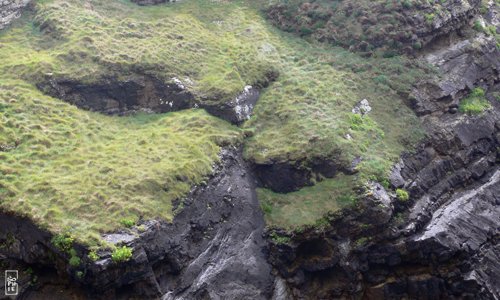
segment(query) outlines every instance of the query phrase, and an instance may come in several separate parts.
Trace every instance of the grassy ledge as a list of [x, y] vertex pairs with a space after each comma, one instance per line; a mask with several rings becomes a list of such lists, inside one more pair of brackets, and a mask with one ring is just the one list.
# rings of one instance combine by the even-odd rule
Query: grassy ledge
[[486, 110], [491, 108], [491, 105], [486, 98], [484, 90], [480, 88], [476, 88], [472, 90], [469, 96], [461, 100], [459, 104], [459, 111], [471, 115], [480, 114]]
[[318, 183], [315, 186], [303, 188], [299, 191], [286, 194], [273, 193], [272, 191], [265, 189], [258, 189], [257, 193], [262, 209], [266, 215], [267, 223], [276, 226], [286, 228], [296, 229], [304, 225], [311, 225], [315, 224], [317, 220], [327, 212], [336, 211], [350, 205], [355, 203], [356, 197], [353, 191], [353, 181], [351, 177], [346, 175], [339, 175], [334, 179], [328, 179]]
[[80, 242], [91, 244], [100, 244], [100, 233], [112, 231], [123, 227], [121, 219], [158, 218], [170, 220], [172, 215], [171, 201], [186, 194], [192, 185], [199, 183], [210, 173], [222, 144], [235, 142], [240, 138], [239, 130], [201, 110], [192, 110], [164, 115], [139, 115], [131, 117], [110, 117], [80, 110], [59, 100], [44, 96], [29, 84], [15, 80], [2, 80], [0, 84], [0, 145], [8, 151], [0, 152], [0, 209], [27, 216], [42, 226], [54, 232], [68, 232]]

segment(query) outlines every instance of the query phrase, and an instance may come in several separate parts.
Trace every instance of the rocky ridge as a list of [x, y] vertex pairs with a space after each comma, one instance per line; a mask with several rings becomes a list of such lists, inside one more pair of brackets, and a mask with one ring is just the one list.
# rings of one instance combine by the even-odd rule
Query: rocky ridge
[[300, 1], [297, 5], [280, 3], [271, 6], [267, 13], [271, 22], [283, 29], [289, 31], [294, 31], [304, 36], [310, 36], [314, 39], [342, 46], [367, 55], [372, 55], [375, 49], [385, 49], [385, 55], [391, 55], [395, 52], [414, 53], [440, 37], [456, 31], [467, 25], [477, 12], [482, 1], [478, 0], [464, 1], [460, 0], [448, 1], [400, 1], [396, 2], [376, 1], [341, 2], [337, 5], [330, 5], [323, 1], [318, 0], [314, 1]]
[[23, 8], [29, 4], [31, 0], [2, 0], [0, 3], [0, 30], [4, 28], [14, 20], [20, 17], [22, 8]]
[[[189, 78], [179, 79], [174, 77], [167, 83], [155, 77], [144, 75], [131, 75], [123, 80], [118, 81], [112, 78], [101, 79], [98, 84], [86, 84], [74, 81], [54, 78], [49, 74], [44, 82], [37, 84], [38, 88], [47, 94], [64, 100], [81, 108], [108, 114], [117, 114], [121, 115], [134, 113], [140, 111], [151, 113], [163, 113], [192, 108], [203, 108], [213, 115], [235, 124], [240, 124], [251, 116], [254, 106], [258, 100], [260, 93], [260, 87], [246, 86], [243, 91], [233, 99], [221, 102], [208, 99], [198, 99], [185, 85], [192, 83]], [[273, 80], [272, 76], [267, 80]], [[265, 81], [264, 85], [269, 84]]]

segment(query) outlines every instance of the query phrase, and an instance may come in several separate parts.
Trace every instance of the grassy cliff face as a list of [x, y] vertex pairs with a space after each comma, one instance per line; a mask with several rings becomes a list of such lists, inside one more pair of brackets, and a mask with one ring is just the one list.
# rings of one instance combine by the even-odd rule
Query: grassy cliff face
[[190, 190], [191, 185], [200, 183], [211, 172], [213, 163], [218, 159], [219, 145], [237, 141], [240, 132], [228, 124], [199, 110], [193, 110], [165, 115], [139, 115], [131, 117], [111, 117], [83, 111], [60, 101], [43, 95], [30, 85], [21, 81], [4, 79], [0, 84], [0, 144], [4, 148], [0, 155], [0, 206], [2, 210], [29, 217], [42, 226], [54, 232], [70, 232], [78, 241], [93, 244], [100, 244], [99, 233], [112, 231], [122, 227], [122, 220], [133, 220], [153, 218], [172, 219], [172, 200], [181, 197]]
[[[141, 7], [127, 1], [36, 1], [34, 21], [17, 30], [22, 31], [19, 43], [37, 44], [25, 50], [25, 45], [16, 45], [33, 58], [32, 64], [9, 66], [25, 78], [36, 82], [59, 78], [67, 79], [89, 84], [111, 77], [120, 79], [131, 73], [136, 73], [152, 75], [166, 82], [176, 78], [200, 99], [215, 101], [227, 100], [235, 96], [244, 89], [245, 85], [256, 85], [272, 70], [272, 66], [262, 59], [252, 43], [252, 39], [247, 37], [241, 23], [251, 24], [251, 17], [238, 10], [230, 9], [223, 4], [211, 4], [201, 1], [196, 4], [188, 5]], [[213, 14], [205, 14], [204, 9], [210, 9]]]
[[[221, 145], [242, 140], [241, 130], [198, 110], [189, 110], [163, 115], [140, 115], [125, 117], [110, 117], [84, 111], [42, 94], [34, 85], [55, 78], [71, 79], [83, 83], [96, 83], [104, 78], [121, 77], [135, 73], [152, 75], [165, 81], [177, 78], [200, 99], [215, 101], [227, 100], [241, 91], [245, 85], [259, 85], [270, 72], [279, 73], [277, 80], [264, 90], [251, 119], [242, 126], [254, 136], [244, 141], [245, 157], [254, 163], [299, 162], [307, 168], [310, 160], [329, 158], [348, 165], [354, 157], [363, 157], [357, 176], [341, 176], [292, 194], [277, 194], [261, 189], [259, 195], [265, 204], [269, 223], [286, 227], [312, 223], [328, 210], [335, 210], [352, 201], [352, 188], [371, 179], [383, 181], [391, 165], [401, 152], [422, 137], [418, 121], [399, 95], [405, 93], [413, 81], [426, 75], [419, 67], [403, 58], [382, 59], [361, 57], [342, 49], [311, 43], [273, 28], [259, 12], [264, 4], [259, 1], [221, 1], [195, 0], [150, 7], [139, 7], [125, 0], [105, 1], [37, 0], [33, 15], [26, 15], [14, 25], [0, 33], [0, 190], [2, 210], [28, 216], [55, 232], [69, 231], [83, 243], [99, 243], [99, 234], [123, 227], [120, 220], [158, 217], [172, 219], [171, 201], [184, 195], [193, 184], [200, 183], [210, 171]], [[363, 118], [351, 113], [354, 105], [366, 97], [374, 109]]]

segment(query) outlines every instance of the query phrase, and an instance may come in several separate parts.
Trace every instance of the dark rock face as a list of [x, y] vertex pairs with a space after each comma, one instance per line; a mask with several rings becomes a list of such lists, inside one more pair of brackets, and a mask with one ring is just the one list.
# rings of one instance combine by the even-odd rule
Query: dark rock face
[[[216, 167], [216, 171], [206, 186], [196, 187], [181, 204], [183, 207], [175, 217], [173, 223], [155, 220], [144, 222], [141, 230], [135, 228], [128, 232], [120, 232], [104, 236], [110, 243], [125, 244], [133, 248], [133, 256], [130, 261], [118, 264], [111, 261], [110, 253], [100, 253], [100, 259], [95, 262], [89, 261], [83, 253], [84, 265], [77, 270], [67, 266], [67, 260], [50, 244], [50, 235], [41, 231], [29, 223], [2, 217], [0, 221], [9, 230], [0, 232], [23, 238], [23, 242], [11, 242], [22, 249], [16, 252], [7, 251], [12, 258], [39, 264], [55, 265], [61, 275], [68, 274], [86, 290], [89, 298], [120, 298], [138, 297], [171, 299], [267, 299], [271, 297], [274, 281], [265, 251], [267, 242], [263, 239], [264, 221], [256, 197], [253, 179], [237, 149], [226, 149], [221, 152], [222, 163]], [[24, 294], [37, 296], [38, 290], [28, 290]], [[81, 270], [85, 275], [79, 278], [73, 274]], [[46, 259], [53, 256], [57, 263]], [[77, 251], [84, 251], [77, 246]], [[0, 240], [8, 238], [0, 236]]]
[[261, 186], [272, 189], [274, 191], [283, 193], [296, 191], [297, 190], [304, 186], [309, 186], [313, 184], [311, 180], [312, 174], [310, 170], [303, 168], [296, 167], [290, 164], [284, 163], [273, 163], [275, 164], [261, 165], [257, 165], [254, 167], [255, 173], [259, 180]]
[[[24, 299], [50, 299], [54, 297], [62, 299], [70, 298], [77, 299], [81, 299], [85, 298], [86, 292], [74, 285], [70, 288], [66, 288], [71, 285], [71, 278], [65, 275], [66, 271], [67, 259], [64, 254], [54, 247], [51, 242], [52, 235], [48, 232], [35, 225], [31, 220], [3, 213], [0, 217], [0, 263], [3, 270], [18, 270], [19, 280], [18, 279], [19, 294], [23, 295]], [[5, 295], [4, 291], [5, 287], [1, 284], [0, 289], [0, 295]], [[83, 248], [77, 246], [77, 251], [83, 251]], [[34, 270], [35, 273], [25, 271], [30, 269]], [[4, 272], [2, 272], [0, 279], [3, 280]], [[33, 289], [37, 289], [37, 293], [33, 294]]]
[[44, 84], [39, 84], [38, 87], [43, 91], [52, 96], [60, 98], [81, 108], [110, 114], [131, 112], [141, 110], [156, 112], [166, 112], [189, 108], [192, 104], [194, 97], [184, 89], [183, 85], [172, 80], [171, 84], [166, 84], [155, 78], [144, 76], [133, 76], [126, 80], [121, 82], [114, 79], [105, 79], [101, 81], [96, 85], [88, 85], [77, 82], [50, 79]]
[[359, 5], [354, 5], [349, 2], [342, 2], [330, 7], [323, 5], [318, 1], [308, 1], [304, 0], [294, 4], [280, 3], [272, 5], [267, 12], [269, 20], [274, 24], [287, 31], [294, 31], [301, 35], [309, 35], [314, 39], [342, 46], [369, 56], [373, 54], [373, 50], [378, 48], [388, 50], [388, 54], [396, 52], [413, 53], [430, 44], [442, 36], [459, 31], [473, 18], [481, 4], [481, 0], [455, 0], [443, 2], [428, 1], [404, 2], [398, 2], [389, 6], [386, 2], [364, 1]]
[[[500, 103], [489, 96], [499, 90], [500, 53], [492, 40], [480, 34], [477, 38], [457, 42], [444, 49], [427, 54], [425, 59], [439, 69], [441, 77], [433, 82], [427, 82], [415, 87], [413, 104], [427, 131], [428, 137], [415, 154], [406, 154], [394, 168], [390, 178], [392, 186], [406, 189], [410, 195], [410, 201], [399, 201], [393, 193], [386, 193], [381, 186], [374, 185], [366, 192], [357, 207], [329, 216], [329, 225], [325, 228], [310, 228], [289, 237], [291, 241], [286, 244], [271, 243], [270, 261], [286, 282], [292, 297], [302, 299], [332, 299], [353, 297], [367, 299], [500, 299], [499, 229], [500, 219], [500, 155], [498, 151], [500, 144]], [[479, 85], [484, 89], [493, 108], [479, 115], [468, 116], [449, 109], [458, 107], [458, 101]]]
[[260, 96], [260, 89], [247, 85], [242, 92], [233, 99], [225, 102], [212, 101], [208, 99], [199, 100], [189, 91], [181, 80], [173, 77], [168, 84], [152, 76], [140, 75], [132, 75], [124, 80], [119, 81], [111, 78], [100, 80], [98, 84], [89, 84], [66, 80], [55, 79], [50, 76], [43, 82], [38, 84], [38, 88], [50, 96], [62, 99], [81, 108], [108, 114], [128, 114], [140, 111], [152, 113], [162, 113], [192, 108], [203, 108], [213, 115], [235, 124], [240, 124], [250, 118], [254, 107]]
[[436, 82], [428, 82], [420, 84], [418, 88], [413, 91], [412, 98], [412, 104], [416, 114], [423, 115], [435, 112], [451, 112], [452, 109], [458, 107], [458, 102], [469, 90], [478, 85], [482, 87], [490, 87], [494, 86], [495, 79], [500, 69], [499, 53], [495, 39], [481, 35], [477, 37], [461, 41], [448, 48], [436, 51], [426, 55], [424, 59], [429, 63], [439, 68], [447, 76], [444, 80]]
[[201, 104], [201, 107], [203, 107], [211, 114], [220, 118], [228, 121], [234, 124], [240, 124], [249, 119], [253, 111], [254, 107], [258, 100], [260, 95], [260, 90], [251, 86], [246, 86], [243, 92], [240, 93], [235, 99], [222, 104], [214, 105]]
[[22, 8], [23, 8], [29, 4], [31, 0], [0, 0], [0, 30], [8, 25], [14, 20], [20, 17]]
[[323, 177], [332, 178], [340, 172], [347, 174], [353, 174], [357, 172], [355, 168], [362, 159], [356, 158], [350, 164], [344, 160], [339, 155], [339, 159], [325, 158], [317, 158], [307, 162], [289, 163], [288, 162], [278, 163], [261, 164], [253, 163], [253, 169], [259, 186], [265, 187], [277, 192], [286, 193], [296, 191], [303, 187], [314, 185], [314, 180], [319, 181]]

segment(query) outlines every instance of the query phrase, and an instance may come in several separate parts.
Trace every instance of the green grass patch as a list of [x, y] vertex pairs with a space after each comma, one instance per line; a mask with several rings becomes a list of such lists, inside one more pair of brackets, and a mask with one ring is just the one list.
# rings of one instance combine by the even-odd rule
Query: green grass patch
[[339, 175], [334, 179], [328, 179], [318, 183], [314, 186], [303, 188], [299, 191], [286, 194], [275, 193], [266, 189], [258, 189], [257, 194], [261, 204], [264, 208], [265, 217], [268, 224], [287, 228], [297, 228], [303, 225], [315, 225], [318, 219], [328, 212], [336, 211], [344, 207], [351, 205], [356, 202], [356, 197], [352, 189], [354, 183], [351, 176]]
[[459, 110], [460, 112], [472, 115], [479, 114], [492, 107], [488, 101], [485, 96], [484, 90], [480, 88], [475, 88], [468, 97], [461, 100], [459, 106]]
[[397, 189], [396, 191], [396, 195], [399, 201], [405, 202], [409, 200], [409, 194], [406, 190], [402, 189]]
[[92, 252], [88, 252], [90, 253], [87, 255], [90, 260], [94, 262], [98, 260], [100, 258], [98, 254], [94, 251], [90, 251]]
[[121, 218], [120, 223], [123, 224], [126, 228], [130, 228], [136, 224], [134, 223], [136, 223], [134, 219], [126, 218], [122, 219]]
[[81, 259], [77, 256], [71, 256], [71, 258], [69, 260], [69, 265], [73, 267], [77, 267], [80, 266], [81, 262]]
[[113, 261], [116, 263], [125, 262], [129, 260], [132, 256], [132, 249], [126, 246], [122, 246], [121, 248], [117, 248], [113, 251], [112, 256], [111, 255]]
[[169, 83], [175, 77], [201, 100], [222, 101], [234, 97], [248, 85], [257, 85], [273, 69], [260, 54], [253, 42], [253, 27], [255, 13], [241, 9], [230, 3], [214, 3], [210, 1], [188, 1], [171, 5], [160, 5], [152, 7], [141, 7], [127, 1], [107, 1], [50, 0], [35, 2], [34, 16], [26, 15], [24, 19], [33, 18], [34, 22], [26, 22], [0, 34], [0, 39], [8, 43], [0, 54], [0, 71], [13, 72], [19, 76], [37, 82], [55, 78], [69, 79], [88, 84], [96, 83], [108, 77], [122, 78], [131, 73], [150, 74]]

